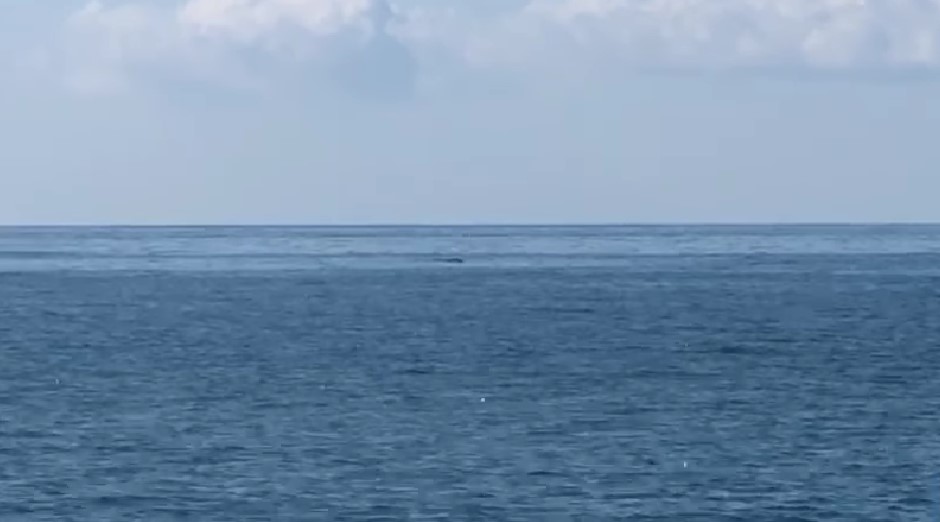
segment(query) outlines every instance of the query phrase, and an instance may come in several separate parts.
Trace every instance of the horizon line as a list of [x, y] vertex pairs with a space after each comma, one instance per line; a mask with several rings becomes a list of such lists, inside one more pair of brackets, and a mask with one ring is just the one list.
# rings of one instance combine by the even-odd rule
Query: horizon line
[[390, 222], [334, 223], [297, 223], [283, 222], [261, 223], [239, 222], [225, 223], [31, 223], [0, 223], [0, 229], [27, 228], [39, 229], [44, 228], [120, 228], [131, 229], [188, 228], [562, 228], [669, 227], [829, 227], [940, 226], [940, 221], [702, 221], [694, 222], [676, 221], [672, 222], [638, 221], [634, 222], [478, 222], [444, 222], [436, 223], [430, 222], [394, 223]]

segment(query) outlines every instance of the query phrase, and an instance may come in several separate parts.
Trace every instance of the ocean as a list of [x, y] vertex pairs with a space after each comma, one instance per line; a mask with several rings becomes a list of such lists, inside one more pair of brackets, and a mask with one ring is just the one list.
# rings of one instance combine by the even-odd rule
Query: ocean
[[0, 228], [0, 520], [6, 521], [680, 521], [940, 521], [940, 226], [806, 226], [456, 227]]

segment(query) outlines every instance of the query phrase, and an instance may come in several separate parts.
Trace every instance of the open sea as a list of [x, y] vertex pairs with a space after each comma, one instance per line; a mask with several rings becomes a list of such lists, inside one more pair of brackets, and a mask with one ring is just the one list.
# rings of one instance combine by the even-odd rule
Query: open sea
[[940, 226], [651, 226], [643, 227], [309, 228], [0, 228], [0, 522], [475, 521], [940, 521]]

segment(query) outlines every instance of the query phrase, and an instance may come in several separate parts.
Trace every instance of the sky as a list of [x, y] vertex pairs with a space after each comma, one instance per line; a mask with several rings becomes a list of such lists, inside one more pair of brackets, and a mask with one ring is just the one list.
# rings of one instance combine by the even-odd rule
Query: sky
[[779, 222], [940, 222], [940, 146], [940, 0], [55, 0], [0, 0], [0, 224], [457, 224]]

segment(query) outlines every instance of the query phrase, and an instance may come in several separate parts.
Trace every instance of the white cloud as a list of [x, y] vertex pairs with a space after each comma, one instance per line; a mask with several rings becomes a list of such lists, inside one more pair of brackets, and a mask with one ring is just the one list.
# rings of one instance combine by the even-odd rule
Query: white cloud
[[251, 78], [251, 73], [232, 56], [242, 51], [259, 52], [278, 63], [333, 67], [351, 61], [361, 68], [383, 68], [388, 60], [397, 60], [399, 76], [417, 74], [413, 61], [421, 57], [426, 73], [444, 60], [476, 70], [493, 67], [524, 71], [531, 67], [557, 67], [572, 63], [604, 68], [652, 67], [670, 69], [799, 67], [829, 70], [896, 68], [934, 68], [940, 64], [940, 0], [530, 0], [521, 7], [510, 2], [502, 12], [491, 12], [485, 21], [468, 15], [466, 9], [449, 3], [414, 0], [189, 0], [173, 4], [144, 1], [105, 4], [95, 0], [69, 20], [73, 38], [67, 44], [72, 82], [85, 88], [113, 88], [128, 84], [132, 70], [157, 65], [199, 76]]
[[293, 25], [315, 35], [331, 35], [351, 25], [365, 26], [369, 13], [379, 5], [371, 0], [191, 0], [179, 9], [179, 20], [182, 25], [210, 33], [222, 33], [243, 40], [254, 40]]
[[940, 55], [937, 36], [940, 32], [940, 0], [533, 0], [519, 16], [519, 23], [537, 27], [546, 44], [551, 46], [551, 40], [564, 36], [569, 44], [591, 51], [612, 53], [626, 64], [671, 67], [761, 67], [778, 65], [841, 68], [892, 66], [937, 66]]
[[261, 54], [269, 61], [283, 67], [329, 67], [360, 61], [379, 46], [401, 51], [402, 41], [395, 33], [392, 22], [397, 13], [383, 0], [190, 0], [170, 5], [148, 2], [104, 4], [100, 1], [91, 2], [71, 17], [68, 24], [69, 36], [65, 49], [70, 84], [83, 90], [110, 91], [128, 86], [137, 72], [157, 70], [237, 84], [257, 86], [258, 82], [252, 82], [245, 63]]

